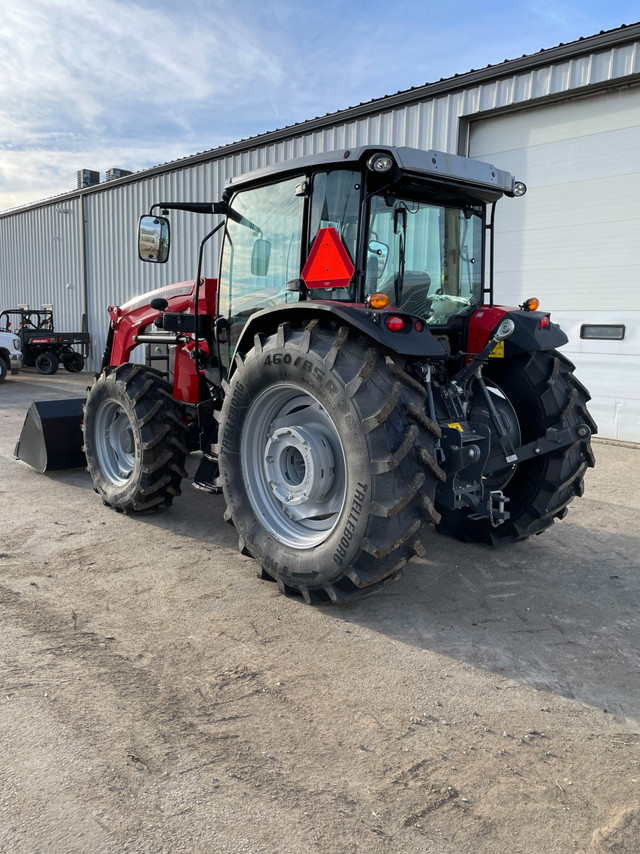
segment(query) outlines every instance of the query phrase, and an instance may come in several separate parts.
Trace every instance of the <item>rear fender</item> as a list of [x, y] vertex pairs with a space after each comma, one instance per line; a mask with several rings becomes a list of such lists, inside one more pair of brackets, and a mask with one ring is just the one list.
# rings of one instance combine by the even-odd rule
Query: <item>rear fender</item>
[[527, 311], [517, 308], [501, 306], [483, 306], [474, 312], [469, 319], [467, 334], [467, 354], [474, 355], [480, 353], [499, 323], [508, 318], [514, 321], [515, 328], [512, 334], [504, 340], [504, 351], [498, 351], [505, 359], [527, 352], [544, 351], [559, 348], [568, 342], [567, 336], [557, 324], [550, 322], [545, 327], [543, 319], [549, 317], [548, 313], [536, 311]]
[[[414, 321], [418, 319], [399, 311], [384, 311], [372, 309], [365, 305], [356, 305], [337, 302], [312, 300], [263, 310], [252, 315], [241, 332], [235, 348], [237, 352], [246, 353], [253, 347], [254, 337], [256, 333], [272, 334], [276, 332], [279, 325], [286, 322], [299, 324], [316, 319], [327, 323], [332, 321], [350, 327], [367, 336], [387, 350], [404, 356], [430, 358], [444, 358], [445, 352], [441, 344], [436, 340], [423, 322], [420, 330], [415, 329]], [[399, 333], [391, 332], [384, 323], [384, 317], [390, 314], [404, 317], [407, 321], [406, 329]], [[231, 373], [235, 369], [232, 362]]]

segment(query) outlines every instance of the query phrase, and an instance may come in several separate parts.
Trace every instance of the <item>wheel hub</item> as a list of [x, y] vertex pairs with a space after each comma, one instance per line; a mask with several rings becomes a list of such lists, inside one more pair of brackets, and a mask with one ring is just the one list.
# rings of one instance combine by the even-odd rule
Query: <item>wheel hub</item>
[[268, 387], [251, 402], [241, 433], [241, 466], [248, 499], [258, 519], [274, 538], [292, 549], [311, 549], [324, 542], [338, 523], [346, 496], [346, 463], [344, 450], [336, 424], [319, 400], [295, 383], [283, 383]]
[[134, 444], [133, 435], [130, 423], [124, 417], [118, 417], [107, 429], [107, 439], [112, 446], [116, 446], [120, 448], [123, 454], [128, 455], [133, 454], [134, 448]]
[[333, 485], [335, 465], [333, 453], [325, 437], [319, 431], [297, 425], [296, 427], [284, 427], [274, 430], [267, 442], [265, 449], [265, 466], [268, 483], [276, 498], [284, 504], [293, 506], [312, 501], [319, 501], [325, 498]]

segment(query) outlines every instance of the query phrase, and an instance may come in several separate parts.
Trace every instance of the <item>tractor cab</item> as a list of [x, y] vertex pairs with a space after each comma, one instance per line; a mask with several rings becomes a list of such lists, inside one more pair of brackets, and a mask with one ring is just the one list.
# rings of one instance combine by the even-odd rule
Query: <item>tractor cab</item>
[[[444, 332], [456, 329], [455, 318], [466, 316], [484, 302], [491, 302], [491, 276], [485, 287], [485, 249], [487, 232], [491, 229], [493, 204], [503, 195], [522, 195], [527, 188], [509, 174], [485, 163], [434, 151], [371, 147], [313, 155], [258, 170], [228, 182], [223, 203], [158, 206], [226, 215], [218, 285], [218, 319], [220, 362], [226, 370], [249, 318], [261, 310], [305, 302], [370, 306], [409, 315], [421, 326]], [[163, 217], [142, 217], [139, 233], [140, 258], [165, 262], [169, 251], [169, 227]], [[454, 336], [453, 351], [458, 351], [460, 336]], [[150, 246], [154, 232], [158, 243]]]
[[219, 313], [229, 321], [231, 347], [251, 313], [282, 303], [325, 300], [355, 304], [383, 304], [414, 316], [430, 327], [444, 327], [454, 318], [483, 303], [485, 233], [489, 227], [486, 208], [504, 194], [522, 194], [525, 186], [488, 164], [436, 152], [389, 148], [353, 150], [337, 154], [322, 154], [290, 162], [284, 174], [281, 166], [263, 169], [230, 183], [225, 193], [228, 209], [219, 280]]

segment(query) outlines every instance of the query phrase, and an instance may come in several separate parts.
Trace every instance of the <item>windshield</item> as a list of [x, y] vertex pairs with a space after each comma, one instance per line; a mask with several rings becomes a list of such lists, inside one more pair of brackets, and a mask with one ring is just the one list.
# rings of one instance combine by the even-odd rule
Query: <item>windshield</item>
[[431, 326], [445, 325], [450, 318], [482, 302], [482, 266], [483, 231], [482, 208], [462, 208], [429, 204], [410, 199], [387, 195], [371, 197], [369, 213], [368, 247], [366, 267], [366, 293], [384, 292], [389, 296], [391, 305], [421, 317]]

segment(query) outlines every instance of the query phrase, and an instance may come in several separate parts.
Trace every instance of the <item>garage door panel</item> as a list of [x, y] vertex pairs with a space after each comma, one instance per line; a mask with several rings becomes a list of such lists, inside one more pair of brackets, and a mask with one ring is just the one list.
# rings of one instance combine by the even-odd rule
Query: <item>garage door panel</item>
[[577, 375], [580, 380], [589, 390], [593, 398], [588, 408], [598, 424], [599, 435], [624, 441], [637, 441], [640, 434], [640, 398], [634, 378], [640, 375], [640, 356], [627, 356], [622, 363], [619, 356], [599, 356], [595, 354], [573, 354], [568, 344], [562, 352], [576, 363]]
[[[598, 310], [589, 312], [580, 307], [579, 313], [574, 310], [554, 312], [553, 318], [568, 336], [570, 341], [565, 350], [570, 349], [578, 358], [583, 354], [589, 354], [589, 358], [596, 361], [623, 355], [628, 355], [640, 358], [640, 311], [630, 311], [612, 306], [610, 310]], [[616, 325], [624, 327], [624, 340], [585, 340], [580, 337], [582, 324], [593, 324]], [[640, 369], [635, 373], [637, 365], [632, 359], [625, 363], [625, 368], [621, 377], [628, 394], [640, 398]]]
[[625, 269], [610, 271], [605, 279], [595, 270], [587, 272], [554, 268], [548, 271], [536, 270], [521, 270], [515, 258], [513, 270], [499, 269], [496, 273], [495, 295], [497, 303], [510, 304], [520, 304], [527, 298], [535, 296], [540, 299], [542, 310], [554, 312], [576, 310], [586, 317], [586, 312], [597, 312], [606, 300], [606, 293], [617, 292], [616, 302], [623, 299], [629, 309], [639, 309], [640, 299], [636, 291], [627, 282], [628, 275]]
[[[498, 207], [496, 226], [495, 285], [497, 301], [516, 305], [529, 296], [537, 296], [566, 330], [570, 340], [565, 351], [577, 364], [579, 376], [593, 394], [593, 410], [600, 424], [602, 436], [640, 442], [640, 398], [637, 390], [640, 373], [640, 261], [638, 247], [640, 231], [640, 89], [630, 89], [484, 119], [470, 124], [470, 154], [510, 171], [530, 188], [524, 199], [502, 201]], [[609, 312], [625, 318], [626, 338], [618, 342], [579, 339], [581, 325]]]
[[[630, 274], [639, 269], [639, 259], [633, 261], [629, 257], [629, 246], [640, 242], [640, 235], [638, 231], [638, 219], [630, 223], [590, 223], [577, 226], [570, 222], [555, 228], [552, 224], [542, 227], [531, 228], [526, 231], [527, 239], [519, 246], [506, 245], [501, 247], [499, 254], [500, 267], [513, 268], [508, 259], [516, 253], [516, 260], [523, 269], [580, 269], [589, 272], [598, 267], [601, 273], [613, 267], [628, 269]], [[523, 226], [526, 230], [527, 223], [525, 219]], [[513, 232], [512, 236], [517, 237], [518, 232]], [[517, 242], [513, 239], [510, 244]]]
[[[473, 136], [473, 156], [481, 159], [488, 153], [497, 158], [497, 153], [506, 154], [512, 150], [518, 151], [525, 147], [533, 147], [596, 134], [603, 130], [612, 131], [638, 127], [640, 123], [640, 91], [632, 90], [625, 92], [614, 92], [559, 103], [533, 110], [521, 111], [474, 123]], [[536, 115], [535, 122], [519, 122], [517, 117], [531, 115], [534, 111]]]
[[610, 399], [598, 396], [590, 404], [589, 409], [598, 426], [598, 435], [602, 438], [608, 438], [620, 441], [637, 443], [640, 432], [640, 403], [623, 398]]
[[594, 177], [612, 177], [620, 175], [633, 175], [638, 173], [638, 150], [640, 146], [640, 126], [612, 132], [603, 132], [586, 137], [569, 139], [554, 143], [527, 147], [525, 151], [496, 152], [490, 155], [490, 161], [499, 168], [512, 172], [531, 189], [538, 187], [590, 180]]
[[[632, 176], [624, 175], [592, 179], [574, 183], [569, 186], [564, 182], [543, 187], [532, 186], [523, 199], [503, 199], [497, 207], [496, 222], [496, 231], [501, 234], [528, 228], [545, 227], [545, 223], [549, 224], [567, 220], [569, 215], [572, 224], [579, 225], [590, 223], [601, 224], [613, 222], [633, 236], [640, 234], [640, 172]], [[638, 205], [632, 210], [628, 204], [621, 204], [621, 200], [628, 199], [631, 194], [639, 199]]]

